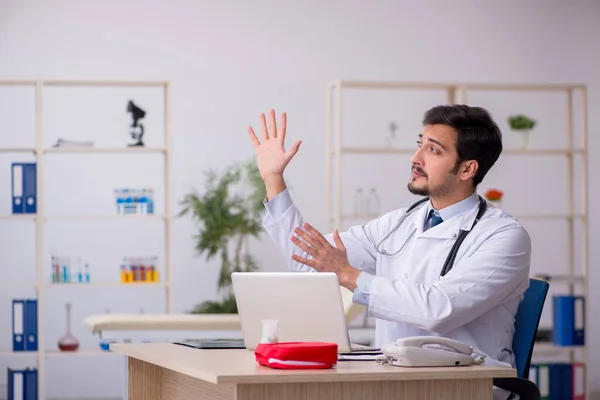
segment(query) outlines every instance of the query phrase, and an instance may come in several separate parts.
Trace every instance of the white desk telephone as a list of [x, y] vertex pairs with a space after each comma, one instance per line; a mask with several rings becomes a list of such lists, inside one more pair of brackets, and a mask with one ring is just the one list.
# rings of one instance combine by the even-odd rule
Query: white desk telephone
[[[383, 354], [376, 361], [381, 364], [389, 364], [397, 366], [418, 367], [428, 367], [459, 366], [477, 364], [481, 364], [485, 361], [485, 356], [478, 353], [474, 353], [472, 347], [458, 341], [447, 338], [432, 336], [417, 336], [407, 338], [399, 339], [395, 342], [389, 343], [382, 346], [381, 350]], [[437, 347], [427, 346], [432, 345]]]

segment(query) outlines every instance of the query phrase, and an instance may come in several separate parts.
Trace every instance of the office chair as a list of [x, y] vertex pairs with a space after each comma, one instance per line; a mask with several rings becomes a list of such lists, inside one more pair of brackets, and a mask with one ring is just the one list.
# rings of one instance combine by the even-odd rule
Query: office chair
[[517, 372], [517, 378], [493, 378], [493, 385], [511, 392], [519, 396], [520, 400], [540, 400], [541, 396], [538, 388], [535, 383], [529, 380], [529, 372], [535, 339], [547, 293], [549, 288], [548, 282], [535, 279], [530, 279], [530, 286], [526, 291], [517, 311], [515, 319], [515, 331], [512, 344]]

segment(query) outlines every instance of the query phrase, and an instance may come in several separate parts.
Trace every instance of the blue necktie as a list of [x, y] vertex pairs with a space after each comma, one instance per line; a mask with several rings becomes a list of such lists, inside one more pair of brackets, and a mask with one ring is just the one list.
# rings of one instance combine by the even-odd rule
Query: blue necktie
[[441, 217], [434, 214], [435, 210], [431, 209], [429, 215], [431, 219], [432, 220], [431, 225], [432, 228], [437, 225], [443, 222], [443, 220]]

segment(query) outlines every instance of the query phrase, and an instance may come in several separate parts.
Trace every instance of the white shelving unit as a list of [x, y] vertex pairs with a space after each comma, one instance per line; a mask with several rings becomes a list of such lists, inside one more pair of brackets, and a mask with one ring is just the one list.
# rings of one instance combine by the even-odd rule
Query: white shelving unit
[[[382, 160], [386, 157], [403, 156], [409, 157], [415, 152], [415, 148], [389, 148], [382, 146], [358, 146], [348, 145], [344, 134], [347, 129], [344, 125], [345, 90], [370, 92], [409, 91], [413, 93], [420, 91], [445, 93], [445, 104], [468, 104], [468, 94], [475, 92], [496, 92], [564, 94], [566, 127], [564, 134], [568, 145], [564, 148], [537, 149], [533, 148], [510, 148], [505, 145], [501, 157], [509, 156], [537, 157], [542, 156], [567, 158], [567, 212], [552, 214], [523, 214], [511, 213], [516, 218], [524, 221], [567, 220], [568, 230], [568, 264], [560, 274], [548, 274], [550, 284], [558, 283], [567, 287], [569, 294], [575, 294], [576, 288], [588, 299], [588, 210], [587, 87], [580, 84], [487, 84], [458, 82], [442, 83], [416, 82], [387, 82], [352, 80], [339, 80], [328, 85], [326, 93], [327, 118], [326, 183], [326, 196], [329, 231], [342, 227], [343, 222], [362, 223], [377, 217], [377, 215], [357, 215], [345, 211], [348, 191], [344, 192], [342, 183], [344, 170], [343, 161], [347, 156], [374, 156], [368, 160]], [[587, 364], [588, 350], [586, 346], [559, 347], [549, 343], [540, 343], [533, 353], [558, 357], [567, 351], [570, 362], [574, 361], [576, 351], [582, 351], [582, 362]], [[576, 271], [576, 239], [581, 244], [579, 264], [582, 272]], [[579, 100], [579, 127], [575, 133], [575, 100]], [[576, 190], [575, 183], [579, 177], [580, 205], [577, 211], [575, 202]], [[581, 157], [582, 164], [580, 176], [575, 171], [575, 156]], [[387, 181], [401, 189], [402, 182], [398, 182], [397, 176], [388, 176]], [[544, 309], [552, 308], [552, 298], [550, 292]], [[581, 222], [580, 237], [577, 239], [576, 222]], [[574, 145], [576, 132], [580, 134], [580, 145]], [[589, 307], [586, 307], [585, 321], [589, 321]], [[533, 252], [542, 252], [546, 249], [536, 247]], [[495, 110], [486, 107], [493, 115]], [[357, 163], [363, 163], [359, 157]], [[418, 132], [413, 132], [415, 139]], [[414, 117], [420, 118], [422, 114]]]
[[[0, 86], [35, 87], [35, 147], [0, 147], [0, 153], [31, 153], [35, 156], [37, 184], [37, 213], [21, 215], [1, 215], [0, 220], [35, 221], [36, 258], [35, 256], [36, 278], [35, 282], [0, 282], [0, 287], [31, 287], [35, 288], [38, 305], [38, 351], [0, 352], [0, 356], [25, 356], [36, 355], [37, 361], [39, 399], [46, 399], [46, 362], [47, 358], [66, 357], [110, 357], [112, 353], [99, 350], [81, 350], [74, 352], [63, 352], [48, 349], [45, 334], [45, 313], [46, 291], [51, 288], [60, 290], [60, 286], [83, 289], [91, 287], [104, 288], [152, 286], [165, 287], [165, 309], [167, 313], [172, 313], [172, 293], [171, 289], [172, 273], [171, 256], [172, 202], [170, 197], [171, 191], [171, 145], [170, 110], [170, 83], [165, 81], [94, 80], [50, 79], [46, 80], [0, 80]], [[82, 284], [47, 284], [49, 269], [44, 252], [45, 237], [44, 230], [46, 222], [53, 220], [93, 221], [102, 220], [147, 220], [164, 220], [164, 271], [158, 283], [120, 283], [116, 278], [114, 282], [94, 282]], [[46, 193], [45, 174], [45, 157], [49, 154], [78, 154], [101, 155], [110, 153], [145, 154], [163, 154], [164, 161], [164, 214], [134, 215], [82, 215], [78, 216], [60, 215], [47, 215], [44, 201]], [[46, 147], [44, 140], [44, 114], [43, 103], [44, 95], [46, 87], [79, 87], [102, 88], [117, 87], [125, 88], [132, 87], [157, 88], [162, 91], [164, 145], [160, 147], [129, 147], [125, 144], [121, 147]]]

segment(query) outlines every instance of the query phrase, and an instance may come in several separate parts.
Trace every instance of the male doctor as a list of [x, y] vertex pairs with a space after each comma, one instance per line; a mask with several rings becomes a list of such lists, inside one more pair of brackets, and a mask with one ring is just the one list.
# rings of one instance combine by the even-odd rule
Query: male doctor
[[[412, 158], [408, 189], [411, 193], [430, 198], [407, 213], [408, 207], [391, 211], [363, 225], [355, 226], [343, 232], [336, 231], [325, 236], [303, 220], [302, 215], [294, 204], [283, 177], [284, 169], [300, 148], [300, 140], [285, 150], [286, 114], [282, 114], [278, 127], [274, 111], [270, 110], [268, 127], [265, 115], [261, 115], [261, 141], [250, 126], [249, 135], [256, 151], [258, 167], [266, 188], [264, 227], [293, 270], [304, 271], [336, 272], [341, 285], [354, 292], [353, 301], [367, 306], [369, 314], [376, 318], [376, 345], [394, 341], [399, 338], [421, 335], [448, 337], [470, 345], [475, 351], [485, 355], [488, 363], [498, 361], [514, 365], [512, 346], [515, 313], [529, 282], [531, 244], [529, 234], [515, 219], [478, 196], [476, 188], [499, 157], [502, 150], [501, 132], [487, 111], [481, 108], [462, 105], [433, 107], [425, 113], [415, 152]], [[459, 236], [460, 230], [469, 231], [458, 251], [449, 271], [442, 273], [442, 268], [452, 247]], [[510, 393], [495, 388], [494, 399], [506, 399]], [[484, 214], [476, 222], [479, 211]]]

